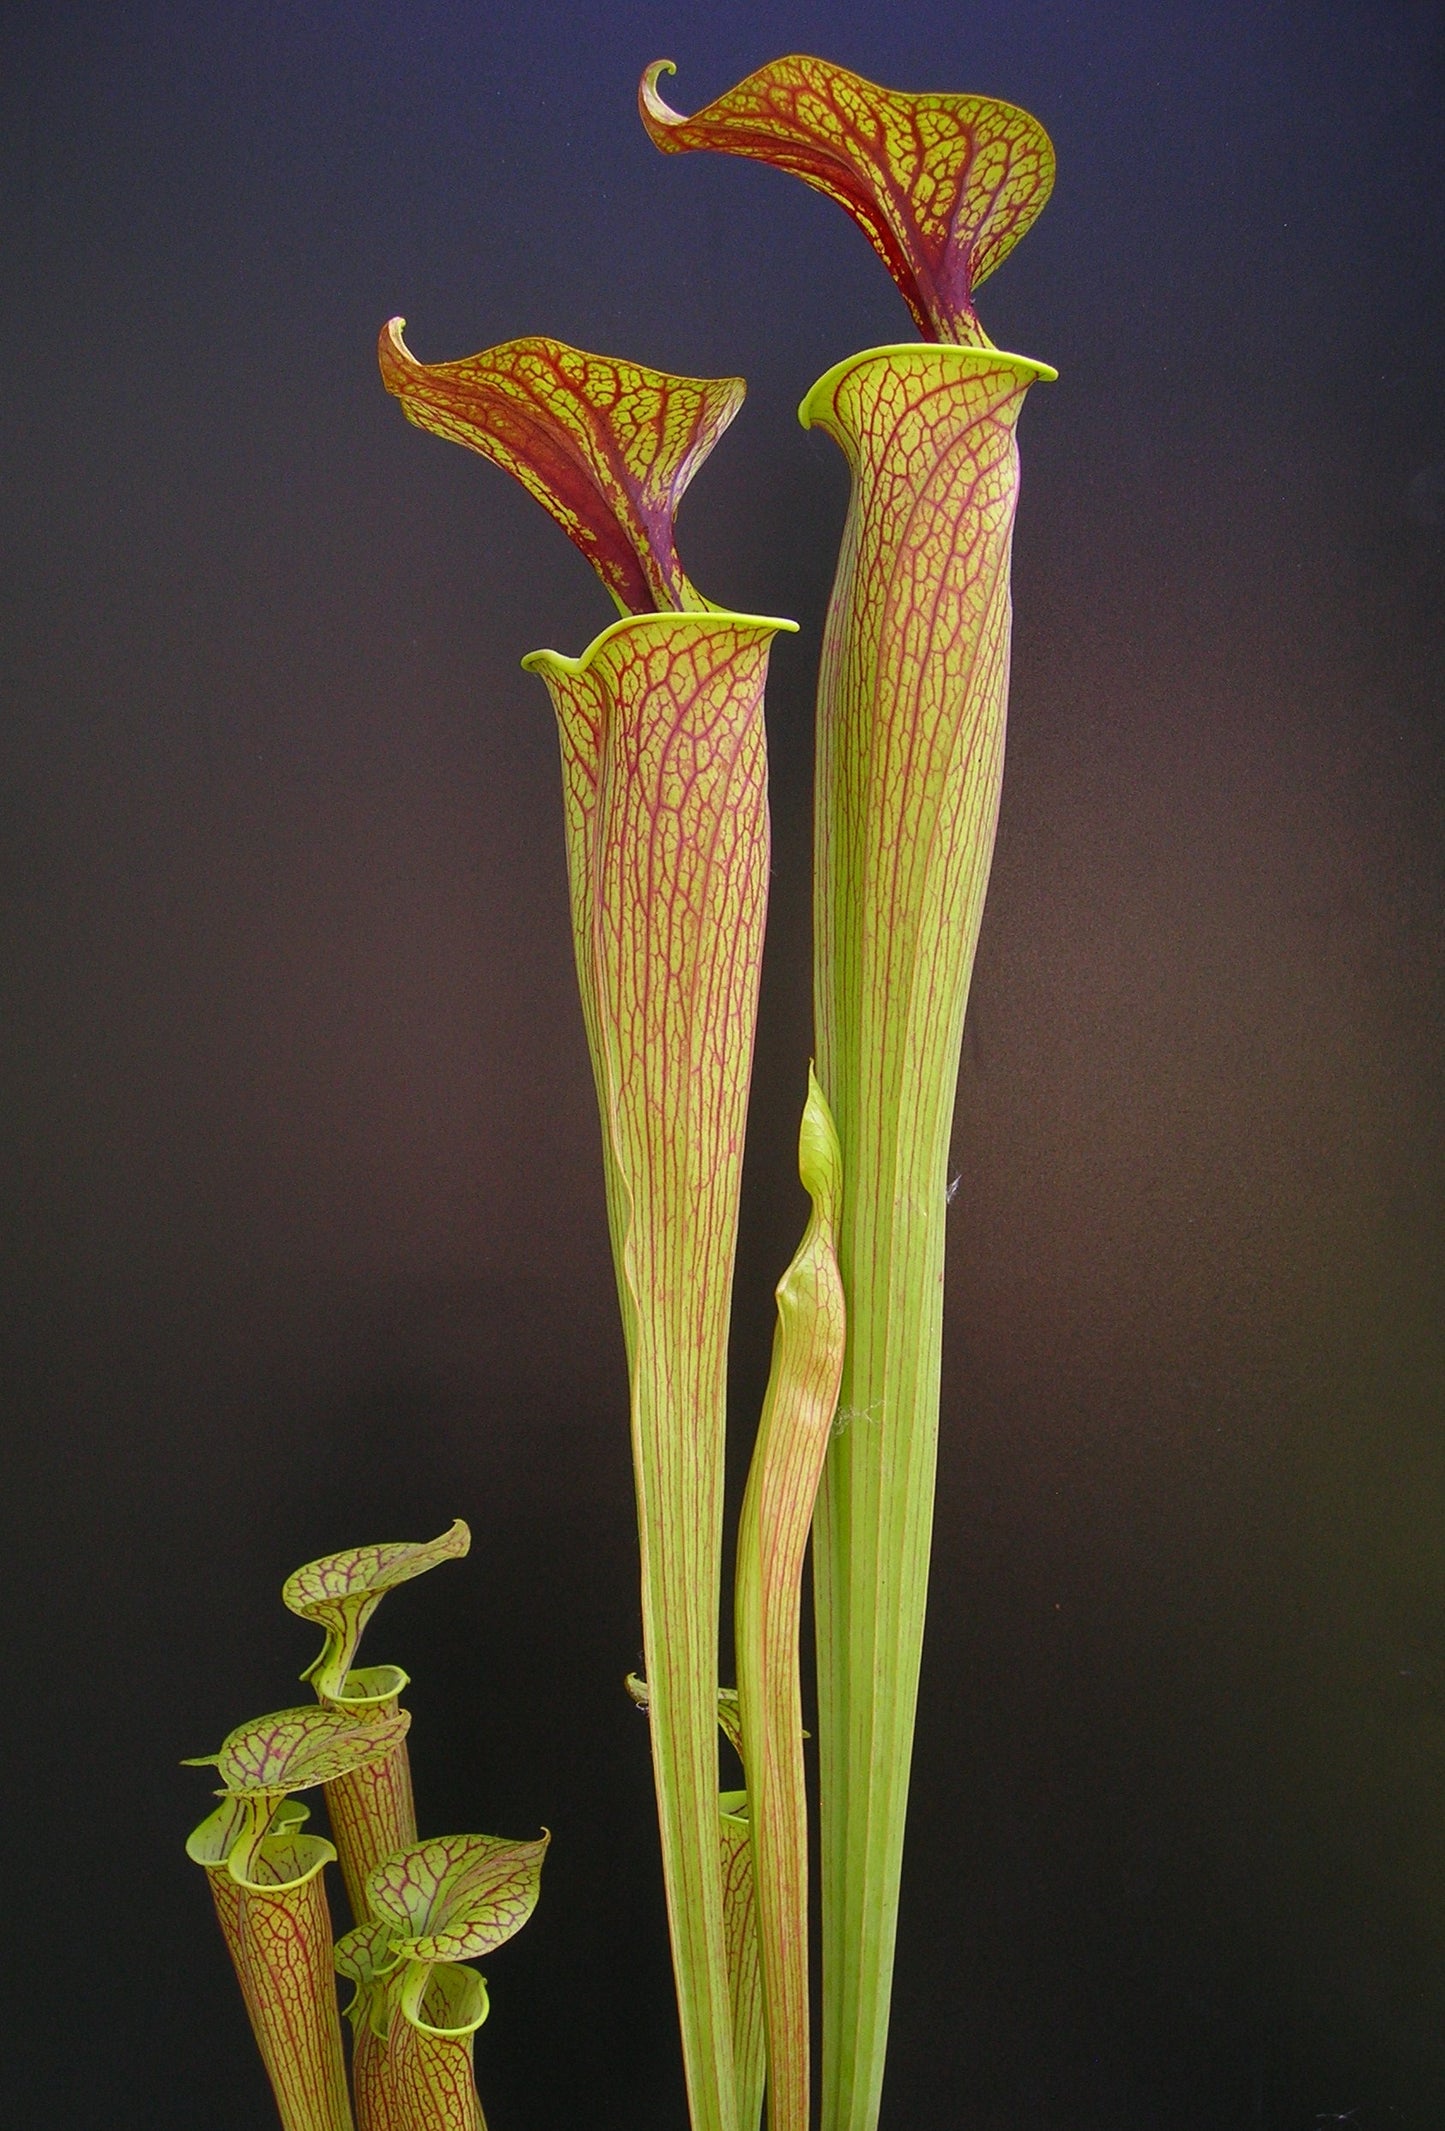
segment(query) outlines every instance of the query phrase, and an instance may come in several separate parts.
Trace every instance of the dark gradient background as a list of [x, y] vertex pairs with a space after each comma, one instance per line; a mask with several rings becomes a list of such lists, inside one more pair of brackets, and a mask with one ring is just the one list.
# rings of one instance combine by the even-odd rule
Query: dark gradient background
[[494, 2010], [477, 2055], [493, 2131], [683, 2126], [644, 1737], [619, 1685], [639, 1648], [625, 1409], [591, 1091], [570, 966], [554, 736], [526, 649], [580, 649], [611, 612], [585, 565], [529, 499], [481, 461], [409, 429], [377, 383], [375, 333], [398, 310], [423, 360], [538, 331], [696, 374], [746, 373], [751, 397], [683, 510], [684, 559], [712, 597], [800, 618], [770, 689], [777, 862], [735, 1322], [738, 1476], [767, 1362], [771, 1293], [803, 1214], [790, 1156], [807, 1055], [810, 686], [846, 484], [839, 455], [793, 419], [803, 389], [835, 358], [910, 330], [882, 267], [836, 208], [774, 172], [714, 157], [659, 158], [632, 108], [641, 66], [669, 52], [685, 110], [787, 49], [815, 49], [895, 86], [976, 88], [1029, 106], [1058, 144], [1056, 199], [983, 298], [993, 337], [1060, 367], [1025, 409], [1011, 756], [959, 1102], [939, 1514], [885, 2131], [1436, 2131], [1445, 2120], [1445, 1129], [1442, 1125], [1445, 472], [1441, 16], [1417, 4], [532, 5], [165, 4], [16, 6], [0, 30], [4, 227], [5, 1543], [4, 2088], [14, 2124], [258, 2131], [273, 2119], [199, 1875], [181, 1853], [208, 1784], [176, 1761], [297, 1690], [314, 1638], [276, 1602], [287, 1569], [337, 1545], [473, 1523], [473, 1555], [391, 1600], [368, 1650], [410, 1667], [423, 1826], [556, 1832], [538, 1918], [489, 1968]]

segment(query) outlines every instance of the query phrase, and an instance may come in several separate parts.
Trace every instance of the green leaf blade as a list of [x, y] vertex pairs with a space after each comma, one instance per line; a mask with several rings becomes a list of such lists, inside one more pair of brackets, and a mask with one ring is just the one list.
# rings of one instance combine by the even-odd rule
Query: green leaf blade
[[322, 1652], [301, 1677], [311, 1680], [322, 1700], [338, 1698], [346, 1674], [353, 1668], [362, 1633], [386, 1593], [446, 1560], [464, 1557], [470, 1548], [470, 1530], [459, 1518], [435, 1540], [421, 1543], [396, 1542], [365, 1545], [320, 1558], [295, 1571], [284, 1583], [281, 1598], [290, 1611], [321, 1626], [327, 1639]]
[[367, 1903], [374, 1917], [394, 1930], [396, 1951], [407, 1960], [425, 1963], [462, 1961], [479, 1956], [506, 1942], [529, 1920], [538, 1898], [541, 1870], [550, 1838], [545, 1832], [539, 1840], [516, 1842], [490, 1836], [468, 1835], [430, 1839], [382, 1862], [367, 1883]]
[[359, 1721], [315, 1704], [272, 1713], [237, 1727], [223, 1743], [214, 1763], [228, 1793], [239, 1795], [254, 1793], [275, 1796], [326, 1783], [354, 1768], [384, 1757], [405, 1734], [411, 1718], [402, 1710], [374, 1721]]
[[838, 1246], [850, 1317], [839, 1416], [818, 1501], [814, 1555], [819, 1674], [824, 1985], [823, 2120], [829, 2131], [873, 2131], [881, 2096], [906, 1803], [926, 1597], [937, 1439], [947, 1161], [965, 1005], [990, 865], [1002, 772], [1010, 623], [1009, 556], [1018, 477], [1014, 428], [1026, 389], [1048, 366], [978, 348], [909, 345], [868, 351], [828, 372], [805, 400], [802, 417], [831, 433], [848, 457], [854, 484], [819, 678], [815, 876], [815, 1004], [819, 1070], [843, 1145], [844, 1187]]
[[719, 1797], [719, 1835], [737, 2103], [738, 2131], [758, 2131], [768, 2079], [768, 2047], [758, 1935], [755, 1863], [746, 1792], [729, 1790]]
[[812, 1069], [800, 1136], [799, 1170], [814, 1207], [803, 1241], [777, 1289], [778, 1322], [772, 1366], [739, 1522], [735, 1627], [741, 1714], [767, 2030], [769, 2131], [808, 2131], [810, 2112], [808, 1953], [808, 1836], [799, 1673], [801, 1578], [814, 1505], [838, 1400], [844, 1357], [846, 1312], [834, 1241], [842, 1198], [842, 1161], [837, 1132]]
[[727, 1343], [743, 1142], [755, 1027], [768, 861], [763, 689], [771, 638], [789, 623], [716, 611], [618, 622], [578, 661], [539, 652], [524, 662], [549, 683], [563, 735], [564, 771], [577, 802], [567, 818], [578, 970], [601, 1110], [612, 1236], [629, 1362], [632, 1437], [642, 1562], [643, 1626], [652, 1749], [689, 2097], [696, 2131], [734, 2131], [735, 2096], [717, 1833], [716, 1699]]

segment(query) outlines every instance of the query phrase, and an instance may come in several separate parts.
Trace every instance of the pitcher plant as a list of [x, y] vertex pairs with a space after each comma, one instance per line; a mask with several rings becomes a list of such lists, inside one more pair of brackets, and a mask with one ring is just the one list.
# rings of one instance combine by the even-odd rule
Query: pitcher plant
[[[480, 454], [521, 482], [594, 566], [618, 614], [577, 657], [539, 649], [522, 662], [547, 688], [559, 738], [573, 953], [599, 1114], [607, 1215], [628, 1374], [646, 1676], [627, 1682], [647, 1718], [692, 2131], [811, 2131], [808, 1833], [800, 1621], [806, 1551], [812, 1535], [819, 1727], [823, 2131], [875, 2131], [882, 2087], [930, 1546], [939, 1413], [947, 1164], [963, 1025], [998, 816], [1007, 700], [1018, 417], [1029, 385], [1056, 373], [989, 342], [974, 297], [1048, 199], [1054, 153], [1036, 119], [990, 97], [886, 91], [822, 59], [775, 60], [689, 118], [661, 99], [657, 61], [638, 91], [643, 125], [664, 152], [714, 148], [788, 169], [846, 209], [890, 270], [922, 337], [846, 356], [808, 391], [799, 413], [843, 450], [853, 487], [819, 661], [814, 840], [814, 1061], [803, 1100], [798, 1169], [812, 1208], [798, 1252], [778, 1283], [774, 1352], [738, 1525], [734, 1688], [720, 1673], [727, 1348], [770, 864], [764, 693], [773, 642], [794, 622], [718, 608], [691, 584], [676, 551], [680, 498], [743, 402], [742, 380], [686, 378], [533, 334], [455, 361], [417, 361], [393, 318], [378, 342], [382, 380], [413, 424]], [[397, 1666], [357, 1667], [359, 1634], [384, 1591], [468, 1546], [460, 1522], [427, 1546], [356, 1549], [298, 1570], [283, 1595], [327, 1637], [308, 1674], [319, 1702], [225, 1742], [223, 1806], [193, 1836], [250, 2005], [262, 1995], [247, 1904], [320, 1883], [337, 1851], [354, 1920], [334, 1959], [352, 1985], [352, 2087], [361, 2131], [480, 2131], [471, 2050], [488, 1998], [468, 1963], [530, 1915], [546, 1843], [471, 1836], [418, 1842]], [[333, 1999], [317, 1982], [319, 1954], [307, 1969], [316, 2036], [296, 2100], [276, 2064], [283, 2045], [252, 2011], [288, 2131], [341, 2131], [350, 2122]], [[301, 1780], [322, 1785], [336, 1847], [300, 1831]], [[722, 1788], [718, 1727], [740, 1754], [745, 1788]], [[332, 1956], [315, 1893], [304, 1928]]]
[[656, 86], [669, 61], [648, 69], [639, 92], [643, 123], [662, 150], [714, 149], [764, 160], [798, 175], [845, 207], [886, 262], [925, 340], [865, 350], [833, 367], [803, 399], [801, 420], [830, 434], [848, 461], [853, 489], [824, 636], [817, 704], [814, 881], [814, 995], [818, 1073], [837, 1124], [843, 1160], [839, 1252], [849, 1323], [841, 1402], [815, 1518], [823, 1929], [823, 2121], [826, 2131], [873, 2131], [881, 2092], [930, 1546], [939, 1407], [947, 1160], [967, 995], [987, 884], [1002, 778], [1011, 609], [1008, 567], [1019, 474], [1014, 429], [1027, 386], [1056, 374], [1048, 365], [994, 351], [978, 318], [973, 295], [1046, 203], [1055, 167], [1046, 133], [1027, 113], [985, 97], [893, 93], [819, 59], [794, 55], [765, 67], [689, 119], [668, 108]]

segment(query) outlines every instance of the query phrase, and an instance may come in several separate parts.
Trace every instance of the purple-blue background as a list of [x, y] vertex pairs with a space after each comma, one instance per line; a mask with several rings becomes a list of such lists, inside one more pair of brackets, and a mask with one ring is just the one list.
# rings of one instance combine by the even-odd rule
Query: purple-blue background
[[423, 1826], [556, 1832], [537, 1920], [487, 1966], [495, 2006], [477, 2055], [493, 2131], [683, 2124], [642, 1730], [619, 1688], [639, 1644], [624, 1401], [588, 1074], [569, 964], [553, 734], [527, 648], [581, 648], [611, 608], [563, 536], [492, 468], [409, 429], [376, 380], [375, 332], [397, 310], [423, 360], [538, 330], [687, 372], [747, 374], [750, 400], [682, 512], [684, 559], [712, 597], [800, 618], [770, 691], [777, 859], [735, 1337], [739, 1472], [767, 1358], [773, 1284], [802, 1217], [789, 1153], [808, 1050], [807, 839], [811, 676], [846, 486], [839, 457], [792, 410], [833, 359], [910, 329], [882, 267], [837, 209], [774, 172], [714, 157], [660, 159], [633, 114], [641, 66], [668, 52], [685, 110], [787, 49], [817, 50], [895, 86], [973, 88], [1028, 105], [1058, 144], [1056, 199], [982, 301], [993, 337], [1061, 368], [1025, 409], [1011, 759], [959, 1104], [939, 1523], [886, 2119], [887, 2131], [1300, 2131], [1348, 2112], [1358, 2131], [1435, 2131], [1445, 2116], [1445, 1351], [1441, 1328], [1445, 478], [1440, 15], [1410, 3], [539, 6], [46, 4], [9, 9], [0, 30], [5, 338], [4, 715], [6, 1794], [3, 2109], [16, 2123], [251, 2131], [270, 2110], [199, 1876], [181, 1854], [207, 1778], [175, 1767], [242, 1717], [292, 1700], [313, 1640], [275, 1601], [285, 1571], [327, 1548], [472, 1521], [474, 1554], [388, 1602], [368, 1654], [410, 1666]]

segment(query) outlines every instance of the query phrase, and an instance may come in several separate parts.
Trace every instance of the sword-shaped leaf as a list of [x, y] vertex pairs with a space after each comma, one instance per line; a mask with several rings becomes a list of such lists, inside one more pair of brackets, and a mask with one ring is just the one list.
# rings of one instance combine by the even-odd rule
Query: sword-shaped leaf
[[470, 1550], [470, 1531], [461, 1519], [432, 1542], [374, 1544], [346, 1550], [311, 1562], [294, 1572], [283, 1585], [282, 1598], [289, 1610], [321, 1626], [327, 1638], [321, 1653], [300, 1677], [311, 1681], [322, 1700], [339, 1698], [347, 1672], [352, 1668], [363, 1631], [385, 1593], [447, 1559], [460, 1558]]
[[590, 354], [544, 336], [521, 338], [457, 361], [421, 365], [402, 340], [403, 319], [393, 319], [383, 331], [378, 349], [383, 380], [414, 424], [473, 449], [512, 475], [542, 504], [597, 571], [623, 614], [707, 608], [682, 571], [674, 543], [674, 516], [689, 482], [741, 405], [745, 389], [741, 379], [702, 380], [671, 375], [625, 360]]
[[1048, 198], [1054, 175], [1053, 148], [1038, 121], [1014, 106], [985, 97], [954, 94], [909, 94], [880, 88], [841, 67], [807, 55], [792, 55], [769, 63], [690, 118], [673, 111], [657, 93], [658, 76], [675, 70], [671, 61], [657, 61], [643, 76], [639, 97], [642, 122], [662, 150], [712, 149], [765, 161], [793, 173], [840, 204], [862, 229], [890, 271], [925, 338], [988, 345], [974, 307], [974, 291], [1030, 226]]
[[[756, 2131], [764, 2099], [767, 2051], [757, 1936], [753, 1861], [745, 1790], [723, 1790], [718, 1799], [723, 1912], [739, 2131]], [[720, 1687], [717, 1697], [718, 1728], [741, 1760], [743, 1750], [738, 1690]], [[651, 1710], [647, 1684], [638, 1674], [628, 1674], [625, 1684], [632, 1701], [645, 1715]]]

